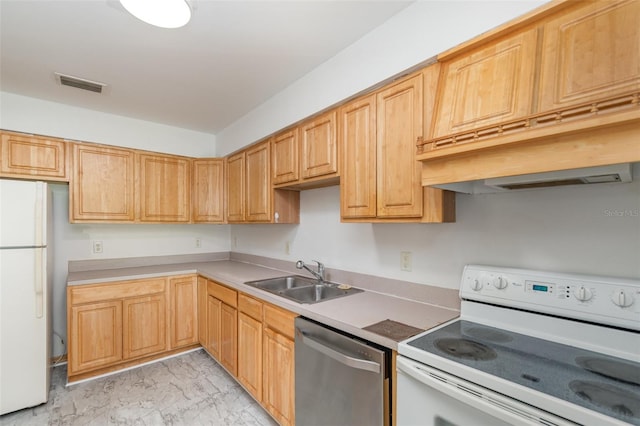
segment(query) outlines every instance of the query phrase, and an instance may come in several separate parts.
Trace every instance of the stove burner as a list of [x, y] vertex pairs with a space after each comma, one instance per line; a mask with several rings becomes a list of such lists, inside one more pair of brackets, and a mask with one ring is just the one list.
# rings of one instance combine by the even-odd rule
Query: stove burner
[[497, 356], [496, 352], [492, 349], [480, 343], [470, 340], [462, 338], [441, 338], [434, 341], [437, 348], [454, 357], [457, 358], [479, 361], [494, 360]]
[[486, 340], [491, 342], [502, 343], [508, 342], [514, 339], [508, 334], [496, 329], [480, 327], [470, 327], [472, 328], [465, 329], [464, 333], [472, 337], [474, 337], [480, 340]]
[[593, 404], [607, 409], [624, 418], [635, 419], [640, 419], [640, 398], [632, 393], [611, 385], [600, 383], [575, 380], [569, 383], [569, 386], [573, 392], [581, 398]]
[[625, 362], [621, 360], [615, 360], [591, 357], [576, 357], [576, 363], [581, 367], [596, 374], [630, 384], [640, 386], [640, 366], [637, 364]]

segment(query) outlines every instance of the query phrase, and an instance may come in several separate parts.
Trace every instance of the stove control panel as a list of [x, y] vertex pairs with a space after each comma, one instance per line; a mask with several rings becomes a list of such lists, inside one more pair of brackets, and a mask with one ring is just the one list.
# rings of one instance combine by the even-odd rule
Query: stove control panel
[[570, 274], [476, 265], [467, 265], [464, 270], [460, 289], [461, 299], [478, 301], [581, 320], [597, 322], [640, 331], [640, 280], [624, 279], [609, 277]]

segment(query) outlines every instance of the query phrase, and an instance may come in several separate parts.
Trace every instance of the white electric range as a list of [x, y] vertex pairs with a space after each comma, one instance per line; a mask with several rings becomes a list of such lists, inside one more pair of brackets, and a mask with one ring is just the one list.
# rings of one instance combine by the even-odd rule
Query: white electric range
[[566, 425], [640, 425], [640, 281], [627, 279], [565, 274], [486, 266], [468, 265], [464, 270], [460, 286], [461, 317], [399, 343], [397, 364], [397, 426]]

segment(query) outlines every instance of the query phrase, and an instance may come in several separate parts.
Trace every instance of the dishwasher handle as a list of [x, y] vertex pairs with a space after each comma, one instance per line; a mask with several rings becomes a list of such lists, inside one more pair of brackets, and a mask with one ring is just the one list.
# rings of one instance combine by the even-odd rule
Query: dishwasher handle
[[299, 330], [299, 338], [302, 343], [341, 363], [350, 367], [367, 371], [379, 374], [381, 370], [380, 364], [375, 362], [352, 357], [327, 346], [305, 334], [305, 333]]

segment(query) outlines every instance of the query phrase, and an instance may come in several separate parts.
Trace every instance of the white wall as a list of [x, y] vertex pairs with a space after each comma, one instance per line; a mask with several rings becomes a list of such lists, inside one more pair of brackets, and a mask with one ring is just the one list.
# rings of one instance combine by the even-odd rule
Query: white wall
[[[54, 204], [54, 240], [55, 246], [53, 295], [53, 328], [56, 334], [63, 337], [66, 343], [66, 282], [68, 260], [100, 259], [229, 251], [229, 227], [225, 225], [105, 225], [68, 224], [68, 186], [64, 184], [52, 184]], [[0, 128], [5, 129], [59, 137], [196, 157], [215, 156], [215, 136], [208, 134], [89, 110], [4, 92], [0, 92]], [[92, 254], [91, 240], [103, 240], [104, 252], [99, 255]], [[57, 336], [54, 340], [54, 355], [65, 352]], [[202, 248], [195, 248], [195, 237], [202, 238]]]
[[196, 157], [210, 157], [216, 154], [216, 144], [214, 135], [116, 115], [104, 113], [0, 91], [0, 128], [4, 129], [97, 143]]
[[[458, 288], [463, 265], [472, 263], [578, 273], [640, 278], [640, 180], [626, 184], [609, 184], [524, 191], [510, 193], [457, 196], [457, 222], [448, 224], [340, 224], [339, 187], [303, 191], [301, 195], [301, 223], [297, 225], [231, 225], [231, 245], [233, 250], [252, 254], [270, 256], [289, 261], [318, 259], [329, 267], [449, 288]], [[412, 251], [413, 267], [411, 272], [400, 271], [400, 251]], [[285, 254], [286, 242], [290, 243], [290, 255]]]
[[505, 1], [470, 0], [447, 1], [443, 0], [418, 0], [344, 50], [309, 73], [216, 135], [219, 155], [225, 155], [352, 96], [467, 40], [508, 21], [544, 3], [539, 0]]

